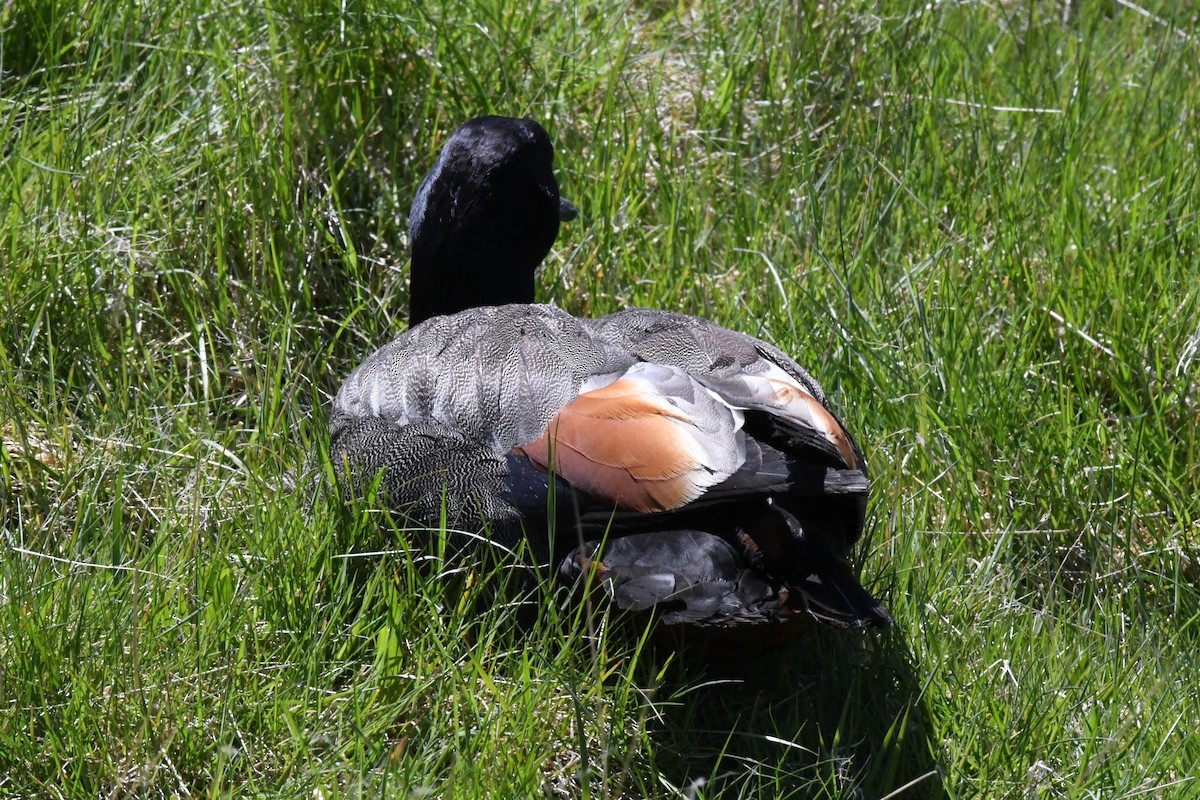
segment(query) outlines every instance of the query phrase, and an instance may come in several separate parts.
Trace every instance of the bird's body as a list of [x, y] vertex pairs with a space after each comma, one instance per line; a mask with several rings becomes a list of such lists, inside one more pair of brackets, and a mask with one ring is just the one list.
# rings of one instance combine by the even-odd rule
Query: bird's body
[[[429, 525], [446, 517], [454, 526], [484, 530], [491, 541], [511, 549], [524, 541], [536, 558], [562, 560], [561, 573], [570, 578], [595, 575], [619, 607], [636, 610], [659, 608], [663, 622], [699, 626], [743, 626], [812, 618], [854, 628], [888, 623], [887, 611], [858, 584], [844, 558], [863, 527], [868, 484], [861, 451], [826, 405], [820, 386], [788, 356], [768, 344], [695, 317], [652, 309], [632, 309], [596, 319], [579, 319], [551, 306], [501, 301], [531, 299], [532, 288], [521, 289], [551, 244], [563, 211], [550, 168], [552, 149], [540, 126], [528, 121], [485, 117], [465, 125], [451, 138], [413, 205], [413, 328], [366, 359], [346, 380], [333, 404], [330, 430], [336, 464], [355, 492], [377, 476], [390, 505]], [[496, 227], [488, 202], [505, 211], [505, 224]], [[506, 246], [506, 237], [538, 241], [535, 247]]]

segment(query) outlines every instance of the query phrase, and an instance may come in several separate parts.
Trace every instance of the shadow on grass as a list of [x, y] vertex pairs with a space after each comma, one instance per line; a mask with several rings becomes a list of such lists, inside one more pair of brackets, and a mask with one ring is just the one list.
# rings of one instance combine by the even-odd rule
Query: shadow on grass
[[[659, 775], [691, 797], [714, 798], [755, 797], [803, 797], [936, 798], [945, 796], [940, 770], [940, 745], [935, 741], [911, 651], [899, 630], [857, 633], [814, 626], [796, 641], [772, 653], [739, 663], [720, 665], [694, 662], [686, 650], [677, 651], [657, 692], [661, 721], [652, 738], [657, 746], [655, 760]], [[736, 659], [736, 651], [723, 654]]]
[[[501, 675], [533, 672], [580, 691], [599, 675], [604, 697], [618, 706], [610, 730], [597, 719], [592, 743], [616, 760], [591, 762], [622, 795], [635, 788], [643, 796], [705, 798], [944, 798], [941, 744], [936, 741], [913, 653], [899, 625], [884, 631], [845, 631], [814, 624], [788, 643], [763, 654], [759, 635], [744, 641], [667, 642], [668, 629], [657, 627], [657, 646], [643, 640], [648, 620], [642, 615], [609, 619], [611, 626], [590, 615], [578, 596], [568, 600], [554, 581], [504, 569], [502, 575], [469, 559], [459, 565], [442, 550], [437, 556], [411, 556], [389, 561], [398, 592], [390, 602], [405, 607], [391, 610], [398, 619], [424, 618], [428, 628], [441, 616], [447, 639], [476, 654], [510, 652], [516, 657], [491, 664]], [[354, 585], [370, 583], [380, 566], [378, 558], [349, 559]], [[372, 544], [394, 544], [415, 534], [385, 525], [387, 534], [361, 537]], [[602, 628], [615, 638], [598, 645], [605, 654], [588, 669], [597, 652], [583, 642], [603, 642]], [[579, 791], [589, 769], [587, 756], [581, 773], [566, 781]], [[439, 551], [432, 541], [415, 543], [414, 554]], [[636, 685], [636, 699], [622, 690], [622, 684]], [[593, 713], [585, 702], [579, 713]]]

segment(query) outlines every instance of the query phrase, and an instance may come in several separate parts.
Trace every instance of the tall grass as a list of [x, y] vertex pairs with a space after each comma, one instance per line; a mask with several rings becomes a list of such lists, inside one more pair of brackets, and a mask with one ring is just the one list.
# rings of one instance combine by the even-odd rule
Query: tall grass
[[[1196, 793], [1200, 513], [1200, 243], [1196, 153], [1200, 81], [1200, 17], [1189, 5], [1164, 2], [881, 3], [443, 2], [147, 3], [16, 0], [0, 7], [0, 526], [0, 794], [15, 796], [879, 797], [1177, 797]], [[404, 328], [407, 203], [447, 133], [467, 117], [489, 112], [535, 116], [553, 133], [564, 191], [582, 209], [542, 271], [543, 296], [576, 313], [601, 314], [635, 303], [698, 313], [775, 342], [812, 368], [866, 448], [874, 483], [862, 571], [898, 619], [883, 636], [819, 631], [774, 656], [717, 666], [652, 643], [644, 627], [584, 616], [547, 587], [532, 628], [487, 575], [446, 565], [367, 502], [345, 505], [325, 490], [324, 406], [357, 359]]]

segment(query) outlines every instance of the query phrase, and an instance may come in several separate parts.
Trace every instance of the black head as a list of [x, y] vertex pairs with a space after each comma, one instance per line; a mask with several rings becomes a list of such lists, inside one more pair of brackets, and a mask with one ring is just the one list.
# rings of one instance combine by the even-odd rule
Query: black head
[[436, 315], [448, 314], [477, 306], [534, 302], [534, 273], [557, 237], [560, 220], [573, 218], [576, 209], [561, 197], [553, 171], [553, 146], [546, 131], [532, 120], [489, 116], [474, 118], [458, 128], [447, 141], [435, 165], [420, 186], [410, 214], [410, 238], [412, 250], [410, 297], [410, 326]]

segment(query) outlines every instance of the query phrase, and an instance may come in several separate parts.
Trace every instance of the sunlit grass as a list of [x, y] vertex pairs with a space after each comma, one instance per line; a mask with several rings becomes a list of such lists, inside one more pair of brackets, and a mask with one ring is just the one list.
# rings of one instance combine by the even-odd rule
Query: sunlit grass
[[[44, 3], [27, 0], [0, 8], [0, 526], [0, 794], [23, 796], [865, 797], [1172, 797], [1194, 792], [1200, 514], [1200, 303], [1197, 169], [1200, 18], [1177, 3], [559, 3], [455, 0], [439, 3]], [[532, 115], [554, 136], [564, 191], [581, 209], [542, 271], [542, 296], [576, 313], [601, 314], [635, 303], [698, 313], [777, 343], [812, 369], [866, 449], [874, 483], [862, 572], [897, 617], [893, 631], [863, 636], [820, 630], [772, 658], [713, 666], [579, 611], [546, 588], [531, 626], [494, 575], [447, 565], [365, 502], [346, 506], [327, 490], [323, 407], [360, 357], [404, 328], [407, 203], [447, 133], [467, 117], [487, 112]]]

